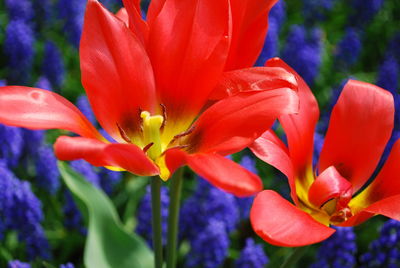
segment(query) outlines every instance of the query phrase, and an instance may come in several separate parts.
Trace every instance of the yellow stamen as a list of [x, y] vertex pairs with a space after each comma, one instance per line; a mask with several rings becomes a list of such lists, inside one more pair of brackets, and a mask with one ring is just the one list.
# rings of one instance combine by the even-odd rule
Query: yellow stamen
[[144, 144], [148, 144], [153, 143], [153, 145], [148, 149], [147, 154], [151, 159], [155, 160], [161, 155], [162, 151], [161, 139], [160, 134], [160, 128], [162, 125], [164, 120], [163, 116], [159, 115], [151, 116], [149, 112], [143, 111], [140, 116], [143, 120], [143, 136]]

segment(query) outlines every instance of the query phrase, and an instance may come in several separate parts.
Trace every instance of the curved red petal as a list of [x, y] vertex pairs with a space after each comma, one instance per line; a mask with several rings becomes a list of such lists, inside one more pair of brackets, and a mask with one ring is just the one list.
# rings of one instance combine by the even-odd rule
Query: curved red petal
[[140, 148], [132, 144], [111, 144], [92, 139], [80, 137], [76, 137], [60, 136], [54, 145], [55, 153], [57, 158], [63, 161], [68, 161], [80, 159], [83, 159], [95, 166], [109, 166], [122, 168], [132, 173], [142, 176], [150, 176], [157, 175], [159, 171], [157, 167], [145, 154]]
[[0, 87], [0, 123], [12, 126], [23, 127], [34, 129], [61, 129], [68, 130], [83, 136], [91, 138], [102, 139], [102, 137], [96, 129], [76, 107], [66, 99], [59, 95], [49, 91], [36, 88], [17, 86], [7, 86], [5, 87]]
[[239, 197], [251, 196], [261, 191], [263, 187], [261, 179], [257, 175], [252, 173], [233, 161], [217, 154], [200, 154], [188, 155], [187, 153], [186, 158], [187, 163], [192, 170], [216, 187]]
[[296, 77], [282, 68], [274, 67], [252, 67], [254, 68], [249, 68], [226, 72], [224, 72], [216, 87], [213, 91], [209, 99], [214, 100], [219, 100], [233, 95], [239, 92], [245, 91], [260, 90], [283, 88], [288, 88], [297, 89], [297, 84]]
[[291, 159], [288, 154], [288, 150], [286, 146], [277, 136], [272, 130], [269, 130], [264, 133], [249, 146], [250, 150], [260, 159], [276, 168], [283, 173], [287, 177], [291, 191], [291, 196], [293, 201], [297, 204], [298, 200], [294, 178], [294, 170], [293, 165]]
[[[165, 104], [168, 117], [170, 122], [179, 119], [184, 115], [189, 125], [207, 100], [210, 93], [218, 82], [223, 70], [229, 45], [227, 34], [229, 21], [229, 15], [228, 0], [221, 1], [207, 0], [166, 0], [157, 17], [151, 25], [148, 50], [152, 61], [157, 82], [157, 90], [159, 94], [161, 103]], [[165, 129], [176, 128], [173, 124], [167, 125]]]
[[335, 166], [339, 173], [352, 183], [354, 192], [356, 192], [368, 179], [374, 170], [378, 162], [391, 135], [394, 119], [394, 106], [393, 97], [391, 93], [376, 86], [362, 82], [350, 80], [345, 86], [332, 112], [328, 129], [320, 157], [319, 170], [323, 170], [331, 166]]
[[149, 32], [149, 28], [145, 20], [144, 21], [141, 14], [140, 1], [141, 0], [122, 0], [127, 12], [129, 17], [128, 22], [129, 20], [129, 27], [132, 31], [141, 41], [143, 45], [145, 45], [147, 41]]
[[351, 201], [358, 207], [365, 208], [374, 203], [380, 200], [391, 196], [400, 194], [400, 140], [397, 140], [393, 146], [391, 151], [384, 165], [379, 173], [372, 183]]
[[261, 51], [264, 43], [268, 27], [268, 15], [271, 8], [278, 0], [230, 0], [232, 16], [232, 42], [226, 67], [226, 70], [233, 70], [253, 66]]
[[322, 172], [315, 180], [311, 186], [308, 192], [308, 197], [310, 202], [314, 204], [315, 206], [320, 207], [330, 200], [334, 198], [338, 198], [345, 206], [349, 202], [352, 196], [352, 186], [350, 182], [340, 175], [333, 165]]
[[400, 221], [400, 205], [399, 207], [400, 199], [400, 193], [380, 200], [357, 212], [354, 216], [350, 218], [346, 221], [339, 225], [342, 226], [354, 226], [360, 224], [364, 222], [370, 218], [378, 214]]
[[155, 103], [155, 84], [150, 61], [141, 43], [127, 27], [125, 23], [109, 12], [99, 3], [95, 0], [88, 0], [80, 47], [80, 62], [82, 74], [82, 82], [94, 112], [103, 128], [116, 140], [123, 141], [117, 126], [122, 128], [127, 135], [134, 135], [139, 129], [139, 109], [153, 111]]
[[254, 231], [263, 239], [267, 242], [277, 246], [295, 247], [299, 246], [303, 246], [319, 242], [325, 240], [336, 231], [314, 220], [310, 215], [296, 207], [283, 198], [276, 192], [269, 190], [265, 190], [257, 195], [250, 212], [250, 220]]
[[288, 141], [289, 152], [293, 162], [296, 173], [300, 179], [301, 177], [312, 164], [314, 133], [319, 116], [319, 111], [318, 104], [311, 90], [302, 78], [289, 66], [279, 58], [274, 58], [267, 61], [265, 65], [272, 67], [280, 67], [293, 74], [294, 74], [298, 83], [298, 91], [300, 102], [299, 112], [296, 114], [281, 116], [279, 119], [285, 131]]
[[146, 18], [147, 21], [149, 26], [151, 27], [152, 24], [159, 14], [163, 7], [166, 1], [167, 0], [152, 0], [150, 2]]
[[116, 13], [116, 17], [120, 19], [126, 24], [128, 25], [129, 23], [129, 16], [126, 9], [124, 8], [120, 8], [120, 10]]
[[222, 100], [216, 103], [205, 111], [194, 124], [194, 131], [188, 138], [189, 148], [188, 150], [192, 152], [218, 152], [222, 154], [228, 154], [240, 151], [249, 145], [264, 132], [269, 129], [278, 116], [297, 112], [298, 106], [298, 97], [296, 91], [286, 88], [272, 90], [249, 92], [242, 92], [228, 98]]

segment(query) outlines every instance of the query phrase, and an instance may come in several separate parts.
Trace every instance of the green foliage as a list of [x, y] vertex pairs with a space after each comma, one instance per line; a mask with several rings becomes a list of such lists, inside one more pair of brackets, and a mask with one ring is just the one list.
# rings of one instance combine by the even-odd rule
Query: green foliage
[[127, 231], [123, 228], [116, 211], [113, 205], [107, 196], [101, 191], [74, 172], [64, 163], [59, 162], [59, 167], [63, 180], [76, 198], [82, 203], [87, 210], [89, 224], [88, 229], [88, 235], [86, 243], [84, 261], [87, 268], [129, 268], [133, 267], [142, 268], [149, 268], [153, 266], [153, 255], [151, 251], [140, 237]]

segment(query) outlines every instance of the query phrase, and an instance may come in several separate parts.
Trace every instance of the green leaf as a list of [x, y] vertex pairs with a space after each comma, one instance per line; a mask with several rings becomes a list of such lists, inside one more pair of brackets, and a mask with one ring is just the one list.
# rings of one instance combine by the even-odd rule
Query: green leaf
[[88, 228], [88, 235], [85, 247], [84, 261], [87, 268], [142, 268], [140, 267], [148, 268], [154, 266], [153, 259], [153, 254], [144, 241], [138, 236], [125, 230], [122, 225], [113, 204], [105, 194], [76, 173], [65, 163], [59, 162], [59, 168], [64, 181], [75, 197], [81, 201], [87, 208], [89, 225]]

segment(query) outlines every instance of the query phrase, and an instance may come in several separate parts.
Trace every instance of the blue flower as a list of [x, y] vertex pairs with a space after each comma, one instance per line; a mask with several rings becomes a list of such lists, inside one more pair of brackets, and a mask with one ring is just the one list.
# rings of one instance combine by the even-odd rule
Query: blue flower
[[361, 255], [360, 260], [362, 268], [383, 267], [400, 267], [400, 222], [392, 219], [386, 222], [382, 227], [380, 233], [380, 237], [372, 242], [369, 246], [369, 251]]
[[[143, 197], [138, 207], [137, 216], [138, 224], [136, 228], [136, 232], [145, 238], [150, 246], [152, 246], [152, 217], [151, 194], [151, 190], [149, 186], [146, 189], [146, 193]], [[170, 200], [169, 196], [169, 192], [167, 187], [161, 186], [161, 206], [162, 228], [162, 242], [164, 246], [166, 243], [167, 231], [168, 209]]]
[[319, 73], [319, 69], [321, 64], [322, 46], [322, 35], [319, 29], [315, 28], [308, 32], [304, 26], [293, 25], [290, 29], [282, 55], [282, 58], [293, 68], [298, 72], [309, 85], [312, 85], [316, 77]]
[[40, 187], [46, 190], [51, 194], [55, 194], [60, 186], [60, 175], [57, 164], [57, 160], [54, 154], [53, 149], [49, 146], [43, 145], [38, 149], [37, 154], [35, 158], [36, 162], [36, 184]]
[[50, 82], [46, 77], [42, 76], [40, 77], [39, 78], [37, 82], [36, 81], [35, 87], [43, 89], [50, 91], [52, 91], [52, 87]]
[[31, 265], [28, 263], [22, 262], [18, 260], [12, 260], [14, 261], [9, 261], [8, 264], [8, 268], [31, 268]]
[[252, 238], [247, 238], [245, 247], [242, 251], [239, 258], [235, 263], [235, 267], [240, 268], [254, 268], [265, 267], [269, 261], [269, 260], [264, 251], [262, 245], [258, 244], [256, 244]]
[[34, 12], [32, 6], [32, 2], [28, 0], [6, 0], [5, 2], [10, 21], [12, 20], [16, 20], [29, 21], [33, 18], [34, 14]]
[[76, 105], [79, 109], [92, 124], [95, 125], [97, 124], [96, 118], [94, 114], [88, 99], [86, 95], [81, 95], [77, 98], [76, 103]]
[[340, 68], [348, 68], [352, 66], [359, 58], [362, 47], [362, 42], [361, 42], [359, 33], [353, 28], [347, 28], [344, 37], [339, 42], [336, 49], [335, 56], [336, 64], [338, 64]]
[[0, 124], [0, 159], [2, 159], [6, 162], [9, 167], [16, 167], [22, 154], [22, 150], [24, 142], [23, 135], [20, 128], [15, 127], [11, 127]]
[[399, 81], [398, 76], [400, 69], [400, 68], [399, 64], [395, 58], [391, 56], [387, 56], [386, 58], [380, 67], [379, 70], [377, 79], [376, 84], [381, 87], [397, 95], [397, 91], [399, 87]]
[[181, 236], [186, 237], [190, 240], [195, 239], [196, 235], [207, 227], [210, 220], [215, 220], [223, 222], [229, 233], [234, 230], [239, 220], [239, 211], [235, 197], [233, 195], [224, 192], [212, 186], [206, 181], [202, 179], [198, 183], [196, 192], [183, 203], [181, 213], [181, 230]]
[[355, 254], [357, 250], [357, 246], [355, 240], [355, 235], [352, 227], [333, 227], [337, 230], [333, 235], [322, 243], [317, 253], [317, 261], [310, 266], [312, 268], [340, 268], [338, 267], [344, 268], [348, 267], [350, 268], [355, 266], [356, 262]]
[[45, 131], [41, 130], [32, 130], [21, 128], [22, 136], [23, 134], [24, 146], [23, 150], [24, 152], [24, 156], [36, 156], [38, 150], [42, 144], [44, 139]]
[[80, 41], [82, 31], [83, 21], [86, 1], [76, 0], [60, 0], [58, 3], [59, 17], [64, 20], [64, 29], [70, 42], [78, 49]]
[[30, 26], [25, 22], [21, 20], [13, 20], [9, 22], [6, 28], [6, 37], [4, 43], [4, 51], [8, 58], [9, 73], [9, 77], [12, 82], [17, 82], [24, 83], [28, 81], [30, 69], [31, 69], [33, 61], [34, 49], [33, 50], [34, 37], [33, 32]]
[[94, 185], [98, 187], [100, 187], [100, 180], [99, 176], [94, 170], [92, 165], [87, 162], [83, 160], [75, 160], [70, 162], [70, 165], [73, 170], [79, 173], [88, 181]]
[[388, 54], [396, 58], [399, 63], [400, 61], [400, 32], [397, 32], [392, 38], [389, 43], [388, 50]]
[[334, 6], [336, 0], [303, 0], [303, 6], [302, 11], [305, 17], [308, 22], [312, 22], [320, 20], [324, 20], [328, 11], [332, 10]]
[[74, 265], [71, 263], [67, 263], [65, 264], [61, 264], [59, 268], [74, 268]]
[[384, 3], [384, 0], [367, 0], [369, 1], [361, 0], [353, 0], [351, 1], [351, 5], [353, 8], [353, 14], [350, 20], [352, 24], [360, 28], [367, 24], [372, 20], [382, 7]]
[[207, 224], [206, 228], [201, 232], [198, 233], [196, 237], [191, 244], [191, 249], [187, 256], [186, 263], [187, 267], [195, 267], [200, 266], [206, 268], [212, 268], [219, 267], [223, 262], [228, 253], [229, 245], [229, 236], [224, 222], [215, 219], [211, 219]]
[[[240, 197], [235, 197], [239, 211], [241, 220], [245, 220], [249, 218], [250, 210], [254, 199], [254, 195], [250, 197], [244, 197], [238, 198]], [[244, 155], [241, 160], [240, 163], [244, 168], [255, 174], [259, 173], [258, 172], [256, 168], [255, 161], [255, 159], [247, 155]]]
[[59, 50], [55, 44], [51, 41], [47, 41], [45, 45], [44, 59], [43, 60], [42, 69], [43, 73], [51, 83], [55, 87], [60, 87], [64, 79], [65, 70], [62, 56]]
[[277, 25], [277, 28], [280, 30], [283, 24], [286, 19], [286, 5], [284, 1], [283, 0], [279, 0], [272, 8], [269, 14], [269, 20], [274, 20]]
[[279, 47], [279, 29], [276, 20], [269, 18], [269, 26], [267, 35], [265, 41], [264, 46], [259, 57], [258, 57], [257, 61], [255, 65], [258, 66], [264, 66], [265, 62], [270, 58], [278, 56]]
[[99, 174], [98, 172], [100, 179], [100, 183], [101, 187], [106, 193], [110, 195], [112, 192], [116, 184], [117, 184], [121, 181], [122, 177], [122, 172], [118, 172], [110, 170], [106, 168], [101, 168]]
[[21, 181], [15, 177], [13, 173], [7, 169], [5, 165], [0, 163], [0, 221], [2, 226], [1, 230], [16, 230], [20, 241], [25, 242], [28, 258], [33, 259], [36, 257], [40, 257], [45, 259], [49, 258], [49, 246], [44, 234], [41, 222], [43, 219], [43, 214], [40, 200], [32, 193], [29, 182]]

